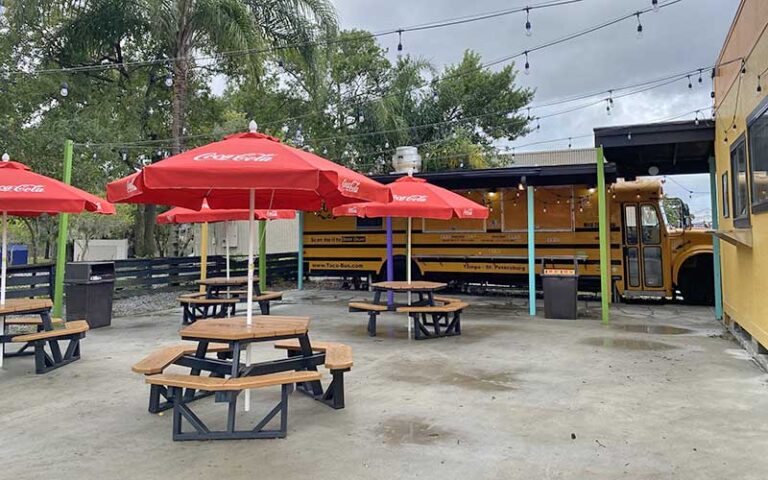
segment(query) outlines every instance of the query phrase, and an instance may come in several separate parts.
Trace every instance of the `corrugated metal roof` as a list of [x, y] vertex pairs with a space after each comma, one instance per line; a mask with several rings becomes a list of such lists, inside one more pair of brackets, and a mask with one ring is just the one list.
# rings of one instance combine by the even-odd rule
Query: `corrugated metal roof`
[[597, 150], [594, 148], [586, 148], [584, 149], [573, 149], [533, 152], [511, 153], [513, 152], [504, 153], [499, 155], [500, 159], [506, 162], [508, 167], [523, 166], [544, 166], [575, 165], [596, 164]]

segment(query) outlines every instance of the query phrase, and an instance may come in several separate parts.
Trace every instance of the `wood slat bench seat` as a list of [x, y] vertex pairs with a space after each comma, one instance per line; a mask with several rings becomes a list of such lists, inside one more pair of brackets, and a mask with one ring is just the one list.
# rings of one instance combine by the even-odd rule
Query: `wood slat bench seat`
[[[340, 370], [349, 369], [353, 366], [352, 353], [351, 347], [345, 344], [334, 342], [311, 341], [311, 347], [313, 351], [321, 352], [325, 352], [326, 356], [324, 365], [330, 370]], [[300, 351], [299, 341], [295, 339], [277, 341], [274, 348], [295, 351]]]
[[187, 325], [206, 318], [222, 318], [226, 316], [228, 312], [234, 313], [234, 309], [239, 300], [235, 298], [208, 298], [203, 294], [187, 294], [179, 297], [177, 299], [182, 307], [182, 324]]
[[349, 312], [364, 312], [368, 313], [368, 323], [367, 327], [368, 335], [372, 337], [376, 336], [376, 323], [378, 314], [388, 311], [388, 306], [384, 305], [364, 302], [356, 301], [348, 303]]
[[[282, 300], [283, 296], [283, 291], [264, 291], [253, 297], [254, 302], [258, 303], [262, 315], [270, 315], [270, 302]], [[239, 301], [243, 302], [247, 301], [247, 290], [238, 290], [234, 291], [230, 291], [229, 294], [236, 297]]]
[[[164, 374], [145, 376], [145, 382], [154, 386], [167, 388], [169, 401], [173, 404], [173, 418], [172, 437], [173, 441], [198, 440], [272, 438], [283, 438], [287, 435], [288, 397], [294, 384], [321, 380], [321, 373], [314, 371], [292, 371], [263, 375], [232, 378], [204, 377], [192, 375]], [[281, 385], [281, 401], [273, 408], [252, 429], [236, 430], [237, 397], [242, 390]], [[217, 401], [229, 403], [226, 430], [213, 431], [188, 407], [189, 400], [183, 393], [184, 389], [191, 389], [215, 392]], [[267, 425], [279, 412], [280, 416], [278, 429], [266, 429]], [[193, 431], [183, 431], [183, 419], [193, 427]]]
[[[4, 322], [5, 325], [35, 326], [43, 327], [43, 322], [41, 316], [20, 316], [18, 317], [7, 317]], [[60, 318], [51, 318], [52, 324], [56, 325], [63, 324], [64, 320]]]
[[[164, 369], [172, 364], [177, 360], [184, 355], [194, 354], [196, 351], [196, 344], [186, 344], [167, 346], [155, 351], [141, 360], [132, 367], [133, 372], [146, 375], [153, 375], [162, 373]], [[209, 352], [225, 352], [230, 350], [229, 345], [221, 343], [209, 343], [207, 350]]]
[[54, 330], [37, 332], [13, 337], [13, 342], [33, 342], [41, 340], [45, 340], [73, 335], [86, 332], [90, 329], [86, 320], [78, 320], [64, 323], [63, 327]]
[[459, 301], [460, 302], [446, 303], [441, 305], [429, 306], [403, 306], [397, 308], [397, 312], [406, 313], [413, 319], [415, 330], [414, 338], [417, 340], [457, 335], [461, 335], [461, 314], [469, 305], [468, 303]]
[[400, 313], [451, 313], [462, 310], [468, 307], [469, 304], [462, 302], [456, 302], [454, 303], [449, 303], [441, 305], [429, 306], [402, 306], [397, 308], [396, 311]]
[[[332, 380], [321, 397], [317, 399], [327, 404], [335, 409], [342, 409], [345, 405], [344, 380], [344, 373], [349, 371], [353, 367], [352, 351], [351, 347], [345, 344], [334, 342], [311, 341], [311, 347], [314, 352], [323, 352], [325, 355], [324, 366], [329, 369], [332, 376]], [[297, 356], [301, 354], [301, 348], [298, 340], [292, 339], [277, 341], [274, 348], [287, 350], [289, 357], [293, 356]], [[299, 386], [302, 391], [309, 394], [309, 389]]]
[[145, 382], [149, 384], [209, 391], [239, 391], [286, 384], [292, 384], [319, 380], [323, 377], [321, 373], [312, 371], [295, 371], [261, 375], [232, 378], [204, 377], [200, 376], [179, 374], [167, 374], [149, 375], [145, 377]]
[[445, 304], [459, 303], [463, 302], [459, 299], [436, 295], [432, 297], [434, 301], [437, 302]]
[[[30, 345], [34, 347], [36, 373], [40, 374], [45, 373], [80, 359], [80, 341], [90, 328], [86, 320], [77, 320], [60, 324], [62, 328], [14, 336], [11, 342], [18, 343], [27, 343], [24, 348]], [[68, 341], [66, 349], [63, 354], [58, 341]], [[46, 351], [46, 345], [51, 352]]]

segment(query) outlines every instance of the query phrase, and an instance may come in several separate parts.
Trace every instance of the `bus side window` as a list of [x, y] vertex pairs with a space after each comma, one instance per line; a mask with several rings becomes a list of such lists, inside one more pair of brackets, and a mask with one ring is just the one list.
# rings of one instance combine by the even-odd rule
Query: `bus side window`
[[657, 212], [654, 206], [645, 204], [641, 206], [642, 238], [643, 244], [660, 244], [660, 225]]
[[625, 218], [625, 228], [626, 244], [631, 245], [636, 245], [638, 242], [637, 213], [637, 207], [634, 205], [626, 205], [624, 210]]

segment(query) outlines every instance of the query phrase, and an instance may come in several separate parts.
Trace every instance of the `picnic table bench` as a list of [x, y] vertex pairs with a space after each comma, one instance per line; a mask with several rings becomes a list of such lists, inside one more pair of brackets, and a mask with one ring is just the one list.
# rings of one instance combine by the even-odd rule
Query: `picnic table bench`
[[[436, 295], [435, 292], [445, 287], [444, 283], [425, 281], [406, 282], [402, 281], [388, 281], [371, 284], [374, 290], [373, 302], [353, 301], [348, 304], [349, 312], [367, 312], [369, 317], [367, 329], [369, 336], [375, 336], [377, 317], [380, 313], [391, 311], [408, 314], [414, 325], [414, 339], [419, 340], [423, 339], [457, 335], [461, 334], [460, 316], [463, 310], [469, 306], [466, 302], [454, 298]], [[381, 300], [385, 292], [417, 294], [417, 299], [406, 305], [394, 303], [390, 305]]]
[[[53, 319], [50, 314], [53, 304], [50, 299], [7, 299], [5, 305], [0, 306], [0, 317], [2, 317], [2, 329], [0, 329], [0, 340], [3, 346], [2, 353], [4, 357], [11, 357], [35, 355], [35, 370], [36, 374], [42, 374], [78, 360], [80, 356], [80, 340], [85, 337], [85, 333], [89, 328], [88, 323], [83, 320], [65, 322], [59, 318]], [[35, 327], [35, 332], [18, 332], [12, 333], [7, 330], [8, 326], [28, 326]], [[10, 343], [23, 344], [20, 349], [12, 352], [5, 353], [5, 345]], [[63, 352], [59, 341], [69, 342]]]
[[[133, 366], [133, 371], [144, 375], [150, 386], [149, 411], [153, 413], [174, 408], [174, 440], [240, 438], [272, 438], [276, 431], [265, 432], [261, 430], [280, 409], [286, 409], [288, 390], [284, 390], [281, 403], [261, 421], [255, 430], [244, 432], [235, 430], [233, 418], [237, 395], [240, 391], [263, 386], [297, 384], [303, 392], [335, 408], [344, 408], [343, 373], [352, 369], [351, 350], [347, 345], [326, 343], [311, 344], [308, 335], [309, 318], [304, 317], [253, 316], [252, 324], [248, 325], [245, 318], [212, 319], [187, 326], [180, 331], [182, 339], [197, 342], [164, 347], [152, 353]], [[216, 395], [217, 400], [231, 403], [227, 431], [212, 432], [202, 423], [196, 423], [188, 407], [189, 403], [212, 394]], [[288, 358], [245, 365], [240, 360], [241, 352], [253, 342], [264, 342], [277, 339], [279, 347], [289, 350]], [[317, 369], [318, 365], [324, 365], [331, 371], [333, 379], [327, 389], [323, 389]], [[172, 365], [190, 368], [189, 375], [168, 374], [164, 371]], [[181, 434], [181, 417], [192, 424], [196, 432]], [[272, 378], [282, 378], [281, 383], [270, 383]], [[207, 353], [218, 353], [218, 358], [207, 357]], [[285, 423], [286, 413], [280, 417]], [[271, 377], [279, 374], [283, 377]]]

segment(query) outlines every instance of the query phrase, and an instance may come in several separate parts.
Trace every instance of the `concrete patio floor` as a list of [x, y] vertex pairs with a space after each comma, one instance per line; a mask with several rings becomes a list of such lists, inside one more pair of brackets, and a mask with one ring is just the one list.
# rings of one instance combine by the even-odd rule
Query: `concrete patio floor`
[[[407, 340], [404, 316], [387, 313], [379, 321], [380, 337], [368, 338], [365, 332], [366, 315], [346, 313], [346, 301], [366, 293], [312, 290], [286, 293], [286, 301], [273, 307], [273, 315], [311, 315], [311, 338], [345, 342], [353, 347], [355, 366], [346, 378], [347, 408], [338, 412], [297, 393], [290, 398], [288, 439], [208, 442], [171, 442], [171, 416], [147, 414], [148, 385], [129, 369], [134, 362], [161, 345], [176, 343], [181, 312], [174, 310], [136, 318], [116, 318], [111, 327], [89, 332], [82, 346], [83, 360], [45, 375], [34, 375], [32, 357], [8, 359], [0, 375], [0, 450], [4, 459], [1, 478], [115, 479], [274, 478], [363, 479], [427, 478], [444, 479], [661, 479], [763, 479], [768, 466], [768, 378], [711, 317], [710, 309], [665, 305], [615, 305], [612, 326], [606, 327], [596, 320], [598, 303], [590, 303], [581, 320], [561, 321], [528, 318], [522, 300], [497, 297], [466, 297], [474, 305], [464, 314], [462, 337], [416, 342]], [[253, 411], [239, 422], [254, 419], [277, 400], [279, 389], [255, 390]], [[202, 417], [223, 422], [227, 407], [208, 398], [196, 403]], [[283, 356], [266, 344], [258, 348], [260, 360]]]

